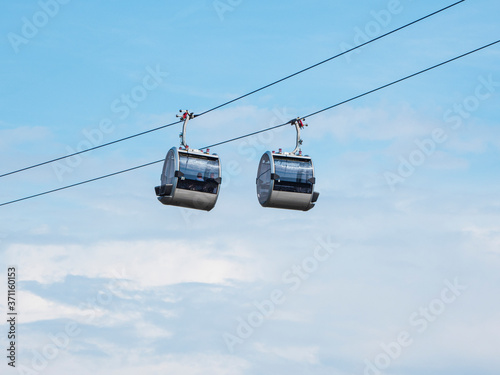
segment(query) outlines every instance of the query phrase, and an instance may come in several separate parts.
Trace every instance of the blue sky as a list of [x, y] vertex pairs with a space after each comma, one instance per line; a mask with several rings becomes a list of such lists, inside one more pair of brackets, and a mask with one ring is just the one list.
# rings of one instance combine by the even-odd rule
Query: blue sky
[[[17, 266], [19, 315], [16, 370], [0, 363], [7, 374], [135, 374], [139, 372], [178, 374], [453, 374], [498, 373], [500, 256], [499, 146], [500, 48], [499, 44], [308, 119], [309, 126], [302, 132], [303, 151], [313, 157], [320, 196], [316, 207], [306, 213], [261, 208], [254, 187], [258, 160], [266, 150], [294, 148], [294, 129], [287, 127], [213, 148], [221, 157], [224, 183], [216, 207], [209, 213], [161, 205], [153, 194], [161, 173], [161, 164], [0, 208], [1, 279], [6, 286], [8, 264]], [[175, 121], [179, 108], [199, 113], [329, 57], [367, 37], [376, 37], [453, 3], [445, 1], [295, 1], [277, 2], [224, 0], [124, 2], [42, 0], [4, 3], [1, 14], [0, 63], [0, 174], [73, 152], [92, 143], [97, 145]], [[468, 1], [328, 63], [188, 123], [188, 145], [202, 147], [303, 116], [498, 40], [500, 4], [492, 0]], [[1, 203], [164, 158], [168, 149], [179, 144], [180, 125], [1, 179]], [[6, 347], [8, 326], [3, 318], [0, 343]]]

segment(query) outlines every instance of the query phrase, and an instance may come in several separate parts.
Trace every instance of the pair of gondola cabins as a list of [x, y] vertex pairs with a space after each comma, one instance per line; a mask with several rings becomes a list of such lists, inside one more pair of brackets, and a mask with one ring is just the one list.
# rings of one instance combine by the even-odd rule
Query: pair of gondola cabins
[[[205, 151], [189, 148], [185, 141], [186, 127], [189, 120], [195, 117], [193, 113], [185, 111], [180, 115], [176, 115], [184, 121], [182, 133], [180, 135], [182, 145], [178, 148], [174, 147], [169, 150], [165, 159], [161, 176], [161, 185], [154, 188], [158, 199], [163, 204], [210, 211], [215, 205], [220, 191], [221, 180], [221, 168], [219, 156], [215, 154], [210, 154], [208, 149]], [[261, 156], [257, 173], [256, 184], [258, 201], [263, 207], [267, 207], [307, 211], [313, 207], [320, 194], [314, 190], [315, 181], [314, 170], [312, 159], [306, 155], [302, 155], [300, 148], [302, 141], [300, 137], [300, 130], [306, 125], [300, 117], [289, 122], [296, 127], [297, 135], [296, 148], [291, 152], [284, 152], [280, 149], [278, 153], [268, 151]]]

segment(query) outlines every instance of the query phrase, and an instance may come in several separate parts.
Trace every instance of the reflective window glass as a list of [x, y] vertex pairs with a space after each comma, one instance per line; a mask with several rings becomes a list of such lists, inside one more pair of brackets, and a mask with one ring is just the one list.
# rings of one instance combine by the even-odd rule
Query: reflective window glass
[[287, 158], [275, 157], [275, 174], [278, 176], [276, 181], [275, 179], [274, 190], [312, 194], [312, 183], [310, 180], [313, 176], [313, 169], [311, 160], [303, 159]]
[[218, 184], [215, 180], [220, 177], [219, 174], [219, 160], [202, 155], [198, 155], [179, 153], [180, 170], [183, 174], [183, 178], [179, 178], [177, 186], [178, 188], [203, 192], [216, 194], [218, 189]]

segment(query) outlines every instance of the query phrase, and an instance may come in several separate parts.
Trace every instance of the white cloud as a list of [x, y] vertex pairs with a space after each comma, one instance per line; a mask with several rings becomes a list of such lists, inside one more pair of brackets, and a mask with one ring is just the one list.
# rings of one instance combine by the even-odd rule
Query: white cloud
[[[246, 262], [245, 254], [236, 250], [231, 259], [218, 255], [218, 249], [212, 244], [193, 238], [193, 242], [185, 241], [138, 241], [134, 242], [116, 241], [99, 243], [92, 245], [45, 245], [11, 244], [6, 251], [6, 259], [13, 264], [22, 264], [19, 274], [19, 280], [33, 280], [42, 283], [50, 283], [63, 280], [67, 275], [76, 275], [94, 278], [126, 279], [136, 284], [139, 288], [174, 284], [186, 282], [215, 283], [226, 283], [230, 280], [248, 281], [254, 279], [251, 263]], [[125, 265], [123, 259], [127, 260]]]
[[99, 357], [90, 358], [83, 356], [75, 356], [66, 352], [60, 355], [50, 366], [50, 373], [55, 375], [72, 374], [88, 374], [90, 368], [94, 375], [135, 375], [139, 373], [150, 374], [191, 375], [243, 375], [252, 365], [245, 360], [235, 357], [213, 353], [171, 354], [160, 356], [151, 354], [151, 350], [146, 348], [139, 350], [126, 349], [113, 345], [100, 342], [99, 351], [107, 354], [105, 358]]
[[261, 343], [257, 343], [253, 345], [258, 352], [264, 353], [268, 355], [272, 355], [280, 357], [289, 361], [308, 364], [313, 365], [319, 363], [318, 353], [320, 348], [316, 347], [304, 347], [296, 346], [274, 347]]
[[4, 150], [15, 145], [20, 144], [24, 144], [34, 142], [40, 143], [51, 135], [51, 131], [47, 127], [37, 126], [19, 126], [12, 129], [0, 129], [0, 149]]
[[461, 230], [468, 235], [472, 238], [474, 245], [476, 253], [479, 249], [482, 252], [489, 252], [497, 254], [500, 254], [500, 227], [490, 226], [484, 226], [472, 225], [466, 227]]
[[393, 140], [398, 137], [402, 138], [415, 137], [427, 134], [434, 124], [429, 120], [426, 120], [408, 105], [400, 106], [357, 107], [347, 104], [334, 109], [331, 113], [327, 112], [309, 119], [310, 127], [307, 131], [311, 133], [310, 137], [321, 138], [326, 134], [333, 134], [335, 138], [341, 141], [346, 141], [354, 139], [371, 140], [376, 141]]
[[[20, 290], [18, 293], [18, 309], [22, 315], [22, 323], [29, 323], [41, 321], [63, 319], [68, 319], [76, 322], [80, 324], [89, 324], [99, 326], [114, 326], [131, 321], [136, 321], [137, 329], [140, 333], [142, 328], [147, 332], [146, 336], [151, 336], [153, 330], [151, 325], [141, 321], [141, 314], [137, 312], [129, 312], [111, 311], [101, 306], [83, 306], [77, 307], [44, 298], [28, 291]], [[157, 334], [164, 335], [169, 334], [158, 329]]]
[[135, 324], [136, 333], [137, 337], [142, 338], [151, 339], [168, 338], [172, 337], [172, 333], [157, 326], [144, 321], [140, 321]]
[[28, 291], [21, 290], [17, 292], [18, 300], [18, 304], [17, 309], [22, 313], [22, 323], [29, 323], [37, 321], [56, 319], [74, 319], [81, 316], [81, 312], [78, 308], [56, 302], [50, 301]]

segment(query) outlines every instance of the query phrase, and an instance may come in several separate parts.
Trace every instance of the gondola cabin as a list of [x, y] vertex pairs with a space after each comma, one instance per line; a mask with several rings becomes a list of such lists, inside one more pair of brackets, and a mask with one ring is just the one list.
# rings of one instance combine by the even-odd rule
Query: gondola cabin
[[259, 202], [263, 207], [268, 207], [309, 211], [314, 205], [320, 193], [314, 191], [315, 180], [312, 159], [308, 156], [298, 155], [290, 153], [276, 153], [268, 151], [261, 158], [258, 169], [256, 182], [257, 188], [257, 194]]
[[219, 158], [215, 153], [211, 155], [207, 152], [203, 152], [199, 150], [187, 149], [180, 149], [173, 147], [168, 152], [165, 159], [161, 176], [161, 185], [154, 188], [158, 199], [163, 204], [210, 211], [215, 206], [219, 193], [221, 181], [221, 170]]

